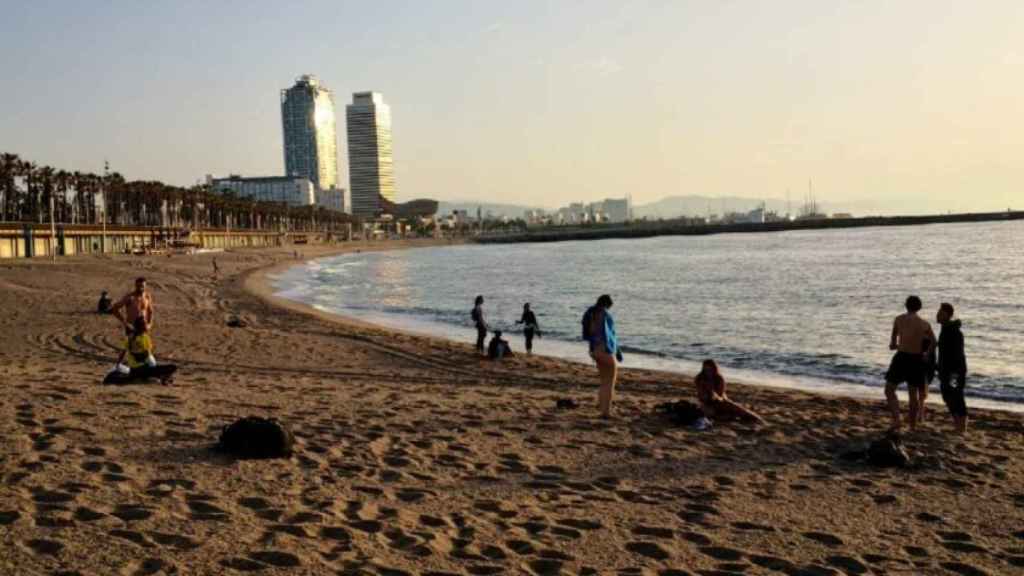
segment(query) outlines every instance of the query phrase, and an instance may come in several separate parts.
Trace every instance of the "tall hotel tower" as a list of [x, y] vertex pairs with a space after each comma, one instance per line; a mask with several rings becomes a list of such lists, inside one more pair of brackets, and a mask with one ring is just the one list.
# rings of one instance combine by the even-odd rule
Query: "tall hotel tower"
[[285, 171], [288, 176], [296, 176], [308, 178], [318, 190], [336, 189], [338, 180], [335, 107], [332, 93], [320, 84], [319, 80], [313, 75], [303, 75], [292, 87], [281, 91], [281, 106], [283, 126]]
[[353, 102], [346, 108], [351, 199], [351, 211], [354, 216], [368, 218], [377, 217], [384, 208], [384, 200], [394, 203], [395, 190], [392, 157], [391, 110], [378, 92], [360, 92], [353, 95]]

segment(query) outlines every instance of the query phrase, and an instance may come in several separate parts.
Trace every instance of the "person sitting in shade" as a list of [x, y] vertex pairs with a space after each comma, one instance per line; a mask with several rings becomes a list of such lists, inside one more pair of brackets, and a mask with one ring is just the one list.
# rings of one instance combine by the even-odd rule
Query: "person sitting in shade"
[[104, 290], [102, 292], [97, 305], [97, 313], [102, 314], [110, 314], [113, 304], [112, 300], [109, 296], [108, 291]]
[[489, 359], [494, 360], [500, 360], [506, 357], [510, 357], [514, 356], [512, 351], [508, 342], [502, 338], [502, 333], [500, 330], [495, 332], [488, 346], [488, 350], [487, 354]]
[[703, 362], [701, 371], [695, 378], [697, 397], [706, 415], [713, 420], [724, 421], [739, 419], [764, 425], [764, 420], [757, 414], [749, 409], [731, 400], [726, 393], [726, 382], [714, 360], [708, 359]]
[[135, 319], [132, 328], [132, 333], [126, 337], [123, 347], [114, 370], [105, 378], [104, 383], [125, 383], [154, 378], [158, 378], [162, 384], [170, 384], [177, 369], [174, 364], [157, 364], [153, 354], [154, 346], [144, 317], [140, 316]]

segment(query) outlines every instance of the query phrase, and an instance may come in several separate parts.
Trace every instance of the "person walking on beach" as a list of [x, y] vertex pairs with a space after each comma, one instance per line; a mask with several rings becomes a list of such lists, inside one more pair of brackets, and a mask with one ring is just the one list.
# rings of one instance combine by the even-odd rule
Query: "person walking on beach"
[[905, 305], [907, 312], [895, 318], [891, 334], [890, 349], [896, 351], [891, 361], [886, 377], [885, 394], [892, 419], [892, 430], [899, 430], [901, 426], [900, 410], [896, 390], [901, 383], [906, 382], [908, 386], [909, 405], [908, 424], [911, 429], [915, 429], [918, 423], [920, 404], [922, 397], [921, 388], [926, 385], [927, 356], [936, 339], [930, 324], [918, 315], [922, 307], [922, 301], [917, 295], [911, 295], [906, 300]]
[[152, 296], [147, 290], [147, 282], [144, 277], [140, 277], [135, 280], [135, 289], [126, 295], [111, 308], [111, 313], [123, 324], [125, 335], [131, 335], [135, 320], [140, 317], [144, 318], [147, 326], [147, 331], [152, 328], [154, 308]]
[[217, 263], [216, 257], [213, 257], [212, 260], [213, 275], [215, 279], [218, 278], [219, 274], [219, 267]]
[[598, 397], [598, 405], [601, 418], [610, 418], [617, 376], [617, 364], [622, 362], [622, 354], [619, 348], [613, 317], [610, 312], [613, 302], [609, 295], [601, 295], [595, 305], [587, 309], [582, 320], [583, 330], [583, 338], [589, 342], [589, 353], [596, 363], [601, 381]]
[[471, 318], [477, 331], [476, 349], [482, 356], [485, 352], [485, 341], [488, 331], [488, 327], [484, 317], [483, 309], [484, 299], [482, 295], [478, 295], [475, 299], [474, 307], [471, 313]]
[[956, 431], [960, 434], [966, 433], [968, 416], [965, 395], [967, 364], [965, 355], [964, 338], [961, 328], [961, 320], [954, 319], [955, 309], [951, 303], [941, 303], [936, 319], [941, 327], [938, 342], [938, 375], [943, 399], [953, 419]]
[[764, 424], [764, 419], [751, 410], [731, 400], [726, 393], [726, 383], [716, 362], [710, 358], [703, 362], [701, 371], [695, 378], [696, 391], [699, 403], [707, 416], [713, 420], [725, 421], [739, 419]]
[[541, 335], [537, 319], [534, 313], [531, 309], [529, 303], [525, 303], [523, 307], [523, 312], [520, 320], [516, 320], [516, 324], [524, 324], [524, 329], [525, 347], [528, 354], [532, 354], [533, 340], [535, 335], [539, 337]]

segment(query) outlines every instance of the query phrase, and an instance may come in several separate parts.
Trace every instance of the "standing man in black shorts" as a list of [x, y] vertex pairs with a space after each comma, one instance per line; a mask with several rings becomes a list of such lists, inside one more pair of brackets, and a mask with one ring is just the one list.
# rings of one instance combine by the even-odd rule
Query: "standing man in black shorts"
[[954, 319], [955, 311], [951, 303], [941, 303], [936, 320], [941, 326], [938, 344], [938, 373], [943, 400], [947, 406], [953, 419], [956, 432], [963, 435], [966, 431], [968, 416], [965, 398], [965, 389], [967, 368], [963, 334], [961, 330], [961, 320]]
[[890, 349], [896, 351], [886, 375], [885, 395], [892, 418], [892, 430], [899, 430], [901, 426], [899, 401], [896, 395], [896, 388], [905, 381], [908, 386], [909, 406], [908, 423], [910, 428], [914, 429], [918, 422], [918, 415], [924, 395], [921, 390], [926, 384], [927, 357], [936, 340], [935, 336], [930, 324], [918, 315], [922, 307], [922, 301], [918, 296], [912, 295], [907, 298], [905, 305], [907, 312], [895, 318], [891, 334]]
[[476, 351], [482, 355], [485, 353], [485, 341], [488, 331], [488, 326], [484, 317], [483, 309], [484, 299], [482, 295], [478, 295], [475, 299], [474, 303], [474, 307], [471, 313], [471, 318], [477, 331]]

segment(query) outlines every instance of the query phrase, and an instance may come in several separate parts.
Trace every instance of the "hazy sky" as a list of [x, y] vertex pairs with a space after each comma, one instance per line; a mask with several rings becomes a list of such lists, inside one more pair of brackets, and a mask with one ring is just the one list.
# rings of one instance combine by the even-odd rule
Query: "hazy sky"
[[812, 177], [820, 202], [852, 204], [854, 211], [923, 212], [1024, 208], [1024, 4], [1021, 0], [823, 1], [580, 2], [558, 1], [262, 2], [254, 1], [174, 2], [28, 1], [5, 1], [0, 28], [0, 148], [55, 167], [100, 171], [104, 157], [125, 176], [188, 184], [208, 174], [273, 175], [283, 173], [279, 92], [303, 73], [316, 73], [334, 93], [339, 111], [339, 166], [347, 183], [343, 110], [353, 91], [378, 90], [392, 106], [398, 198], [468, 199], [551, 206], [630, 193], [637, 204], [680, 193], [785, 198], [787, 187], [798, 200]]

